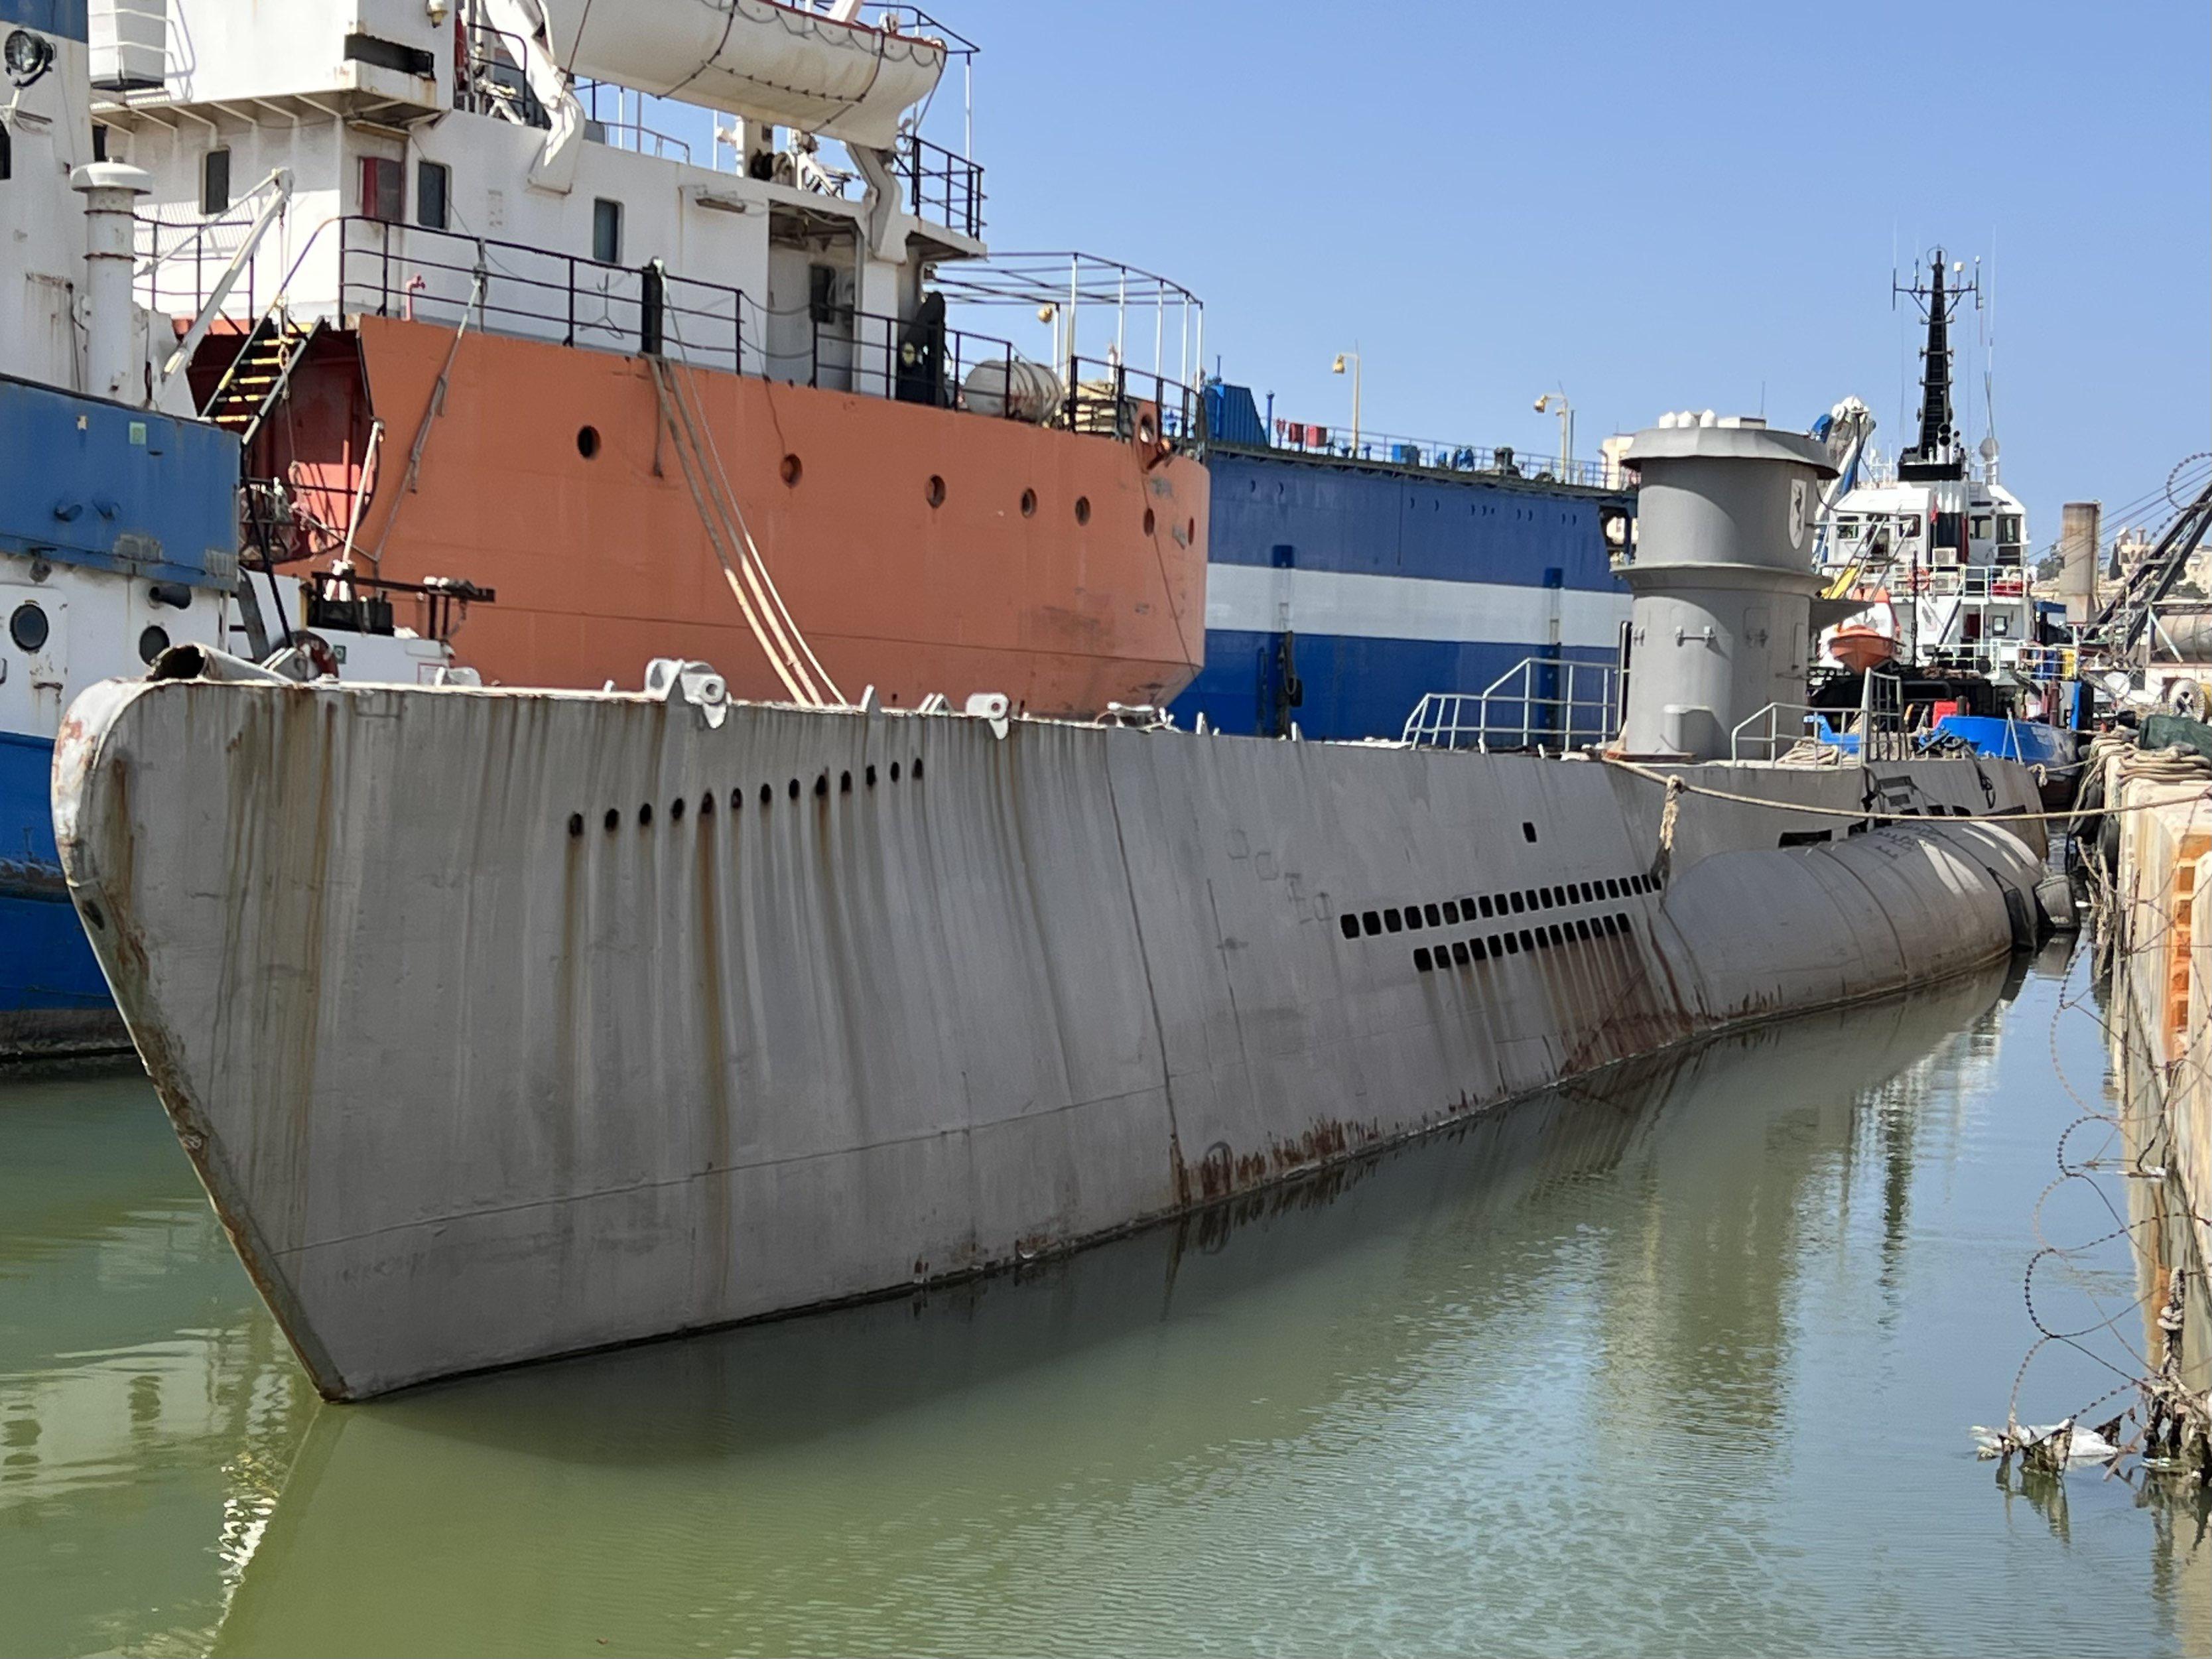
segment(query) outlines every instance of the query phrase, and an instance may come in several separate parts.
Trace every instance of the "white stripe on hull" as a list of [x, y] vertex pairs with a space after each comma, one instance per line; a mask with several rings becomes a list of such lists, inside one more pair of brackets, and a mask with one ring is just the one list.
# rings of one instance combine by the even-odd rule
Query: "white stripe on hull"
[[1632, 607], [1630, 595], [1503, 584], [1462, 582], [1328, 571], [1216, 563], [1209, 565], [1206, 626], [1221, 629], [1453, 642], [1467, 641], [1614, 649]]

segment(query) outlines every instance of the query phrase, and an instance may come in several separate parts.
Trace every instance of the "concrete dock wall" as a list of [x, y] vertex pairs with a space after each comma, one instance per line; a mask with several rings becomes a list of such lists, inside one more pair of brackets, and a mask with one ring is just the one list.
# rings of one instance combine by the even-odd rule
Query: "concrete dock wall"
[[104, 687], [73, 710], [57, 766], [58, 831], [74, 896], [181, 1140], [319, 1388], [353, 1398], [435, 1376], [871, 1294], [1036, 1256], [1312, 1170], [1554, 1081], [1736, 1023], [1899, 991], [2002, 956], [2042, 849], [1959, 813], [2033, 810], [2034, 781], [2022, 768], [1966, 759], [1838, 770], [1737, 768], [1700, 774], [1771, 802], [1858, 811], [1873, 797], [1929, 817], [1867, 834], [1837, 818], [1687, 796], [1667, 830], [1661, 787], [1602, 764], [919, 715], [736, 706], [726, 718], [640, 696], [170, 684]]
[[2192, 1213], [2197, 1262], [2212, 1264], [2212, 785], [2137, 779], [2123, 781], [2115, 768], [2106, 796], [2124, 809], [2116, 817], [2119, 853], [2111, 915], [2114, 1068], [2126, 1093], [2144, 1095], [2158, 1121], [2151, 1152], [2174, 1173]]

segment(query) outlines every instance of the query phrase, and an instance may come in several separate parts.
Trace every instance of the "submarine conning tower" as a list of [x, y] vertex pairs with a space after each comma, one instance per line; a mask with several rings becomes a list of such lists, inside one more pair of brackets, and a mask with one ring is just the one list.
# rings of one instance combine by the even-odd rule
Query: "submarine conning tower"
[[1693, 762], [1729, 757], [1733, 728], [1772, 703], [1802, 704], [1809, 665], [1811, 600], [1824, 585], [1812, 567], [1821, 480], [1835, 475], [1823, 444], [1808, 434], [1772, 430], [1761, 419], [1684, 414], [1637, 433], [1623, 459], [1640, 470], [1638, 551], [1625, 574], [1634, 598], [1626, 660], [1626, 708], [1616, 752], [1639, 758]]

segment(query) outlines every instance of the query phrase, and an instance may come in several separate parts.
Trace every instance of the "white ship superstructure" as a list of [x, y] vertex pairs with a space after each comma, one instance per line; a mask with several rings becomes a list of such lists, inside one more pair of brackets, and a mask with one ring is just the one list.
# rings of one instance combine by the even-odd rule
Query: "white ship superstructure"
[[1834, 598], [1865, 597], [1869, 607], [1823, 638], [1826, 660], [1850, 666], [1892, 657], [1942, 673], [1990, 676], [2010, 673], [2039, 683], [2056, 678], [2043, 647], [2027, 564], [2028, 533], [2026, 507], [2000, 481], [1999, 448], [1992, 432], [1971, 456], [1958, 428], [1952, 390], [1951, 325], [1962, 300], [1979, 295], [1956, 283], [1961, 267], [1948, 266], [1941, 249], [1933, 255], [1929, 281], [1910, 289], [1927, 309], [1922, 401], [1917, 441], [1892, 464], [1885, 464], [1873, 445], [1873, 414], [1856, 398], [1838, 405], [1826, 424], [1842, 476], [1825, 514], [1820, 559]]

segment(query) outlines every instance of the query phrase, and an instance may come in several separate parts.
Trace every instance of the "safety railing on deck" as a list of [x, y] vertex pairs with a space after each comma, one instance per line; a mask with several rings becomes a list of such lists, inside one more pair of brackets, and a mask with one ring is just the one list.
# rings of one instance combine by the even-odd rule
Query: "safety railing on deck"
[[1072, 360], [1064, 421], [1071, 430], [1127, 440], [1135, 435], [1142, 407], [1148, 404], [1158, 409], [1162, 439], [1192, 445], [1205, 439], [1203, 395], [1164, 375], [1108, 362], [1079, 357]]
[[983, 226], [983, 169], [979, 163], [910, 132], [899, 135], [895, 168], [906, 187], [906, 210], [915, 217], [948, 228], [971, 239], [980, 239]]
[[1522, 454], [1511, 447], [1488, 447], [1299, 422], [1276, 417], [1269, 432], [1270, 448], [1298, 453], [1467, 474], [1488, 474], [1537, 482], [1558, 482], [1593, 489], [1622, 489], [1625, 483], [1601, 460], [1564, 461], [1555, 457]]
[[[905, 321], [836, 306], [810, 313], [805, 351], [763, 349], [770, 378], [804, 380], [808, 385], [944, 408], [963, 408], [963, 392], [968, 374], [979, 366], [1007, 362], [1014, 349], [1006, 340], [931, 324], [921, 317]], [[1011, 416], [1015, 408], [1002, 398], [994, 413]]]
[[344, 313], [398, 317], [458, 327], [467, 315], [477, 329], [556, 340], [563, 344], [673, 356], [687, 362], [740, 372], [750, 347], [744, 311], [750, 303], [738, 288], [677, 276], [657, 267], [629, 268], [538, 247], [358, 218], [338, 220], [338, 309]]
[[455, 107], [465, 112], [506, 116], [520, 125], [544, 130], [551, 127], [551, 115], [531, 86], [525, 69], [528, 47], [520, 36], [478, 23], [468, 24], [463, 41], [466, 71], [455, 89]]
[[[1022, 360], [1007, 339], [945, 326], [927, 310], [904, 321], [829, 304], [773, 313], [736, 287], [681, 277], [657, 265], [635, 269], [529, 246], [352, 216], [326, 222], [273, 280], [241, 280], [222, 310], [234, 323], [253, 325], [270, 303], [283, 303], [300, 319], [369, 314], [555, 342], [568, 346], [649, 355], [705, 368], [1003, 418], [1023, 419], [1121, 440], [1139, 436], [1146, 405], [1157, 407], [1160, 440], [1189, 445], [1203, 438], [1203, 398], [1190, 388], [1162, 375], [1077, 359], [1078, 380], [1056, 404], [1006, 395], [1006, 374], [983, 377], [989, 389], [971, 405], [964, 389], [972, 373]], [[203, 227], [145, 225], [141, 241], [149, 247], [176, 231], [170, 266], [185, 264], [184, 237]], [[199, 304], [197, 276], [177, 276], [171, 309], [187, 312]], [[155, 261], [140, 278], [147, 297], [164, 264]], [[298, 297], [329, 290], [335, 277], [336, 304]]]
[[1782, 702], [1770, 703], [1733, 727], [1730, 733], [1730, 758], [1735, 761], [1778, 761], [1806, 740], [1838, 754], [1856, 753], [1862, 760], [1887, 762], [1910, 758], [1913, 750], [1905, 725], [1902, 678], [1872, 670], [1863, 678], [1861, 707], [1842, 732], [1834, 728], [1835, 717], [1852, 715], [1850, 710]]
[[[260, 201], [250, 196], [218, 217], [172, 220], [141, 216], [135, 224], [135, 289], [139, 305], [166, 315], [191, 317], [197, 313], [252, 230]], [[264, 295], [255, 291], [258, 259], [246, 265], [225, 310], [228, 313], [258, 317]]]
[[1569, 750], [1608, 741], [1619, 730], [1620, 672], [1615, 665], [1570, 661], [1540, 656], [1525, 659], [1480, 693], [1431, 693], [1424, 696], [1407, 720], [1402, 740], [1416, 747]]

